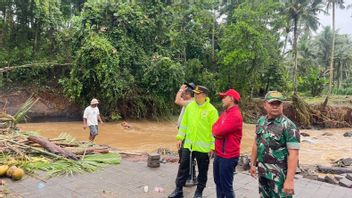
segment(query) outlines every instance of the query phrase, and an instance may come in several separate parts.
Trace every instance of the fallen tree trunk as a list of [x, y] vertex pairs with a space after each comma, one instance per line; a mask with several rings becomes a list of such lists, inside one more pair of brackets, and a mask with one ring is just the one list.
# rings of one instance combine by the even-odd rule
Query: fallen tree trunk
[[67, 158], [73, 159], [74, 160], [78, 160], [79, 158], [78, 156], [71, 152], [69, 152], [65, 150], [59, 146], [51, 142], [47, 139], [40, 137], [35, 136], [31, 136], [27, 138], [29, 139], [27, 140], [33, 141], [31, 142], [37, 143], [47, 150], [55, 154], [63, 156]]
[[346, 173], [352, 173], [352, 168], [335, 167], [331, 167], [319, 165], [317, 167], [318, 171], [322, 172], [323, 173], [341, 174]]
[[78, 155], [89, 154], [96, 153], [94, 154], [101, 153], [109, 153], [110, 148], [108, 147], [92, 147], [84, 148], [70, 147], [66, 147], [65, 149], [73, 153]]

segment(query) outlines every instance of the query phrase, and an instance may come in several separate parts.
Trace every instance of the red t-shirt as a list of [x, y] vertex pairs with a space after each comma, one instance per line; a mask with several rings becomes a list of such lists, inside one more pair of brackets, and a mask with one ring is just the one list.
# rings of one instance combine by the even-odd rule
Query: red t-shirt
[[212, 133], [215, 138], [215, 151], [217, 156], [224, 158], [232, 158], [240, 156], [240, 147], [242, 136], [242, 123], [243, 121], [241, 113], [238, 106], [236, 105], [223, 112], [217, 121], [212, 128]]

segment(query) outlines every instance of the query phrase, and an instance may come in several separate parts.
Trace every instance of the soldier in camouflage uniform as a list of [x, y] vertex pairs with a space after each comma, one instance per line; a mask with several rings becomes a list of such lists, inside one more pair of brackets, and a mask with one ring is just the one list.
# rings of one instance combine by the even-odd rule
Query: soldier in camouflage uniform
[[259, 185], [259, 189], [260, 197], [269, 198], [291, 197], [294, 193], [294, 177], [298, 161], [298, 155], [300, 139], [300, 135], [299, 131], [293, 122], [283, 115], [283, 103], [284, 97], [280, 92], [274, 91], [266, 93], [264, 105], [267, 115], [260, 118], [257, 123], [256, 128], [256, 136], [252, 150], [252, 159], [250, 172], [252, 176], [256, 178], [258, 169]]

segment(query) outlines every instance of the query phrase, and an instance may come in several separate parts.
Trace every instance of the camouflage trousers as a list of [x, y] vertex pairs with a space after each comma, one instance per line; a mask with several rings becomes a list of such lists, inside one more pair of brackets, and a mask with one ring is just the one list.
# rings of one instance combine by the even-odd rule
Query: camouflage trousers
[[292, 198], [292, 196], [288, 196], [282, 191], [285, 178], [286, 177], [274, 176], [274, 180], [269, 179], [265, 177], [259, 177], [259, 193], [261, 198]]

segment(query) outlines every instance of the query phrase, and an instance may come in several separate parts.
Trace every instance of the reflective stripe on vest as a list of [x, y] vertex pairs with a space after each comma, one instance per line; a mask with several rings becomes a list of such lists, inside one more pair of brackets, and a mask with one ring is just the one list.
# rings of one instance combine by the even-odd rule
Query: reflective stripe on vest
[[186, 137], [185, 144], [188, 144], [193, 146], [191, 147], [195, 146], [199, 147], [203, 149], [209, 150], [209, 149], [211, 145], [210, 143], [201, 141], [192, 142], [191, 140]]

